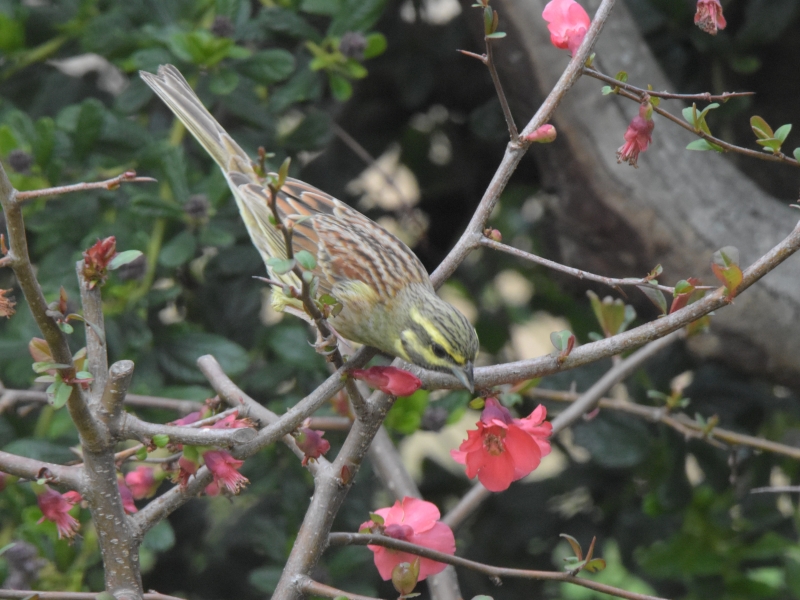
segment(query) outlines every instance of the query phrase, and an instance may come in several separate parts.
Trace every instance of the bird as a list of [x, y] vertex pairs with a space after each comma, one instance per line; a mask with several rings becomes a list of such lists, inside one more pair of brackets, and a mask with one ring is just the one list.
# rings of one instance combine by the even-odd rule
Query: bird
[[[464, 387], [474, 393], [473, 365], [479, 349], [478, 334], [465, 316], [437, 295], [424, 266], [410, 248], [387, 230], [345, 203], [298, 179], [286, 178], [276, 194], [275, 203], [281, 219], [293, 224], [292, 249], [294, 253], [305, 250], [316, 258], [313, 272], [319, 279], [319, 292], [334, 297], [343, 308], [328, 320], [339, 335], [428, 370], [452, 373]], [[295, 273], [275, 273], [267, 261], [274, 258], [287, 259], [284, 235], [277, 229], [270, 207], [271, 191], [247, 154], [230, 136], [206, 108], [178, 69], [171, 65], [160, 65], [156, 74], [141, 71], [139, 75], [177, 117], [220, 167], [227, 181], [252, 241], [264, 260], [272, 278], [286, 284], [300, 286]], [[273, 303], [278, 309], [286, 306], [288, 300], [277, 285], [273, 293]]]

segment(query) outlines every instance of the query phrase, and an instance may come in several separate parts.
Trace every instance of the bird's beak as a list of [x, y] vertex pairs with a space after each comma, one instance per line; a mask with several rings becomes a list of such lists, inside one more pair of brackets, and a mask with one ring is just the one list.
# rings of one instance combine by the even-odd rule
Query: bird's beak
[[473, 365], [471, 361], [468, 361], [462, 368], [454, 365], [450, 367], [453, 374], [464, 386], [467, 389], [472, 393], [474, 393], [474, 384]]

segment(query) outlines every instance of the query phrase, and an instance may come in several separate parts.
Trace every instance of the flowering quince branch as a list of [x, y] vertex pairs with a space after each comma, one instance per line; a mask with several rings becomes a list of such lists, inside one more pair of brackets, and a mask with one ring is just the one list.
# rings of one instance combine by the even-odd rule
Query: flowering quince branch
[[123, 173], [116, 177], [104, 181], [87, 183], [80, 183], [72, 185], [62, 186], [22, 192], [17, 192], [17, 201], [24, 202], [31, 199], [65, 194], [75, 192], [96, 189], [115, 190], [119, 188], [122, 183], [157, 183], [156, 179], [149, 177], [138, 177], [135, 171], [131, 170]]
[[[653, 283], [651, 279], [646, 278], [612, 278], [595, 274], [562, 264], [490, 239], [486, 237], [482, 237], [479, 245], [500, 251], [541, 265], [551, 269], [571, 275], [577, 278], [601, 283], [613, 288], [618, 288], [626, 286], [633, 286], [637, 287], [646, 285], [670, 294], [675, 294], [675, 288], [667, 285]], [[712, 290], [718, 288], [715, 286], [696, 286], [695, 289]]]
[[[671, 121], [677, 125], [725, 151], [733, 152], [757, 159], [786, 164], [800, 168], [800, 162], [781, 153], [765, 152], [742, 147], [729, 143], [695, 127], [658, 106], [653, 106], [653, 112]], [[589, 76], [619, 88], [615, 93], [621, 96], [639, 103], [648, 102], [650, 97], [667, 97], [661, 93], [657, 93], [630, 85], [602, 73], [594, 68], [584, 67], [583, 72]], [[748, 93], [728, 93], [719, 98], [724, 100], [734, 96], [748, 95]], [[676, 99], [682, 99], [693, 100], [690, 95], [688, 98], [677, 97]], [[700, 94], [701, 99], [705, 101], [705, 94]]]
[[331, 546], [362, 545], [380, 546], [401, 552], [415, 555], [439, 562], [467, 568], [487, 575], [493, 578], [511, 577], [538, 580], [548, 580], [574, 584], [622, 598], [633, 600], [664, 600], [654, 596], [632, 592], [590, 580], [577, 577], [572, 575], [568, 572], [544, 571], [517, 569], [498, 567], [470, 560], [390, 537], [386, 535], [345, 533], [336, 532], [328, 535], [328, 542]]
[[[732, 446], [744, 446], [789, 457], [796, 460], [800, 460], [800, 448], [775, 442], [754, 436], [747, 435], [717, 427], [705, 433], [703, 424], [683, 413], [671, 413], [668, 407], [664, 406], [658, 407], [648, 406], [603, 397], [598, 401], [598, 407], [632, 414], [652, 422], [659, 422], [671, 427], [683, 435], [687, 439], [698, 439], [710, 442], [718, 440]], [[532, 398], [563, 402], [574, 402], [582, 396], [576, 392], [539, 389], [534, 388], [526, 391], [524, 395]]]

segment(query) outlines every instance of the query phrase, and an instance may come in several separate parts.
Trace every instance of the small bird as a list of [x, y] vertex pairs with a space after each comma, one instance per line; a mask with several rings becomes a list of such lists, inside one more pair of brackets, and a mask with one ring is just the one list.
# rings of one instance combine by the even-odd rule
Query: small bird
[[[455, 308], [437, 296], [425, 268], [413, 252], [394, 235], [357, 211], [315, 187], [288, 177], [277, 193], [276, 205], [282, 220], [294, 223], [293, 252], [308, 251], [317, 259], [313, 272], [319, 279], [319, 293], [332, 295], [342, 306], [341, 311], [329, 320], [339, 335], [430, 370], [450, 372], [468, 389], [474, 392], [473, 366], [479, 347], [477, 334], [467, 319]], [[207, 110], [177, 68], [171, 65], [161, 65], [157, 74], [140, 72], [141, 77], [167, 105], [219, 165], [229, 185], [252, 241], [265, 261], [275, 257], [286, 259], [284, 236], [273, 223], [270, 205], [271, 193], [249, 157]], [[299, 280], [292, 272], [282, 275], [271, 272], [273, 279], [299, 287]], [[288, 301], [276, 286], [273, 296], [276, 306], [285, 305]]]

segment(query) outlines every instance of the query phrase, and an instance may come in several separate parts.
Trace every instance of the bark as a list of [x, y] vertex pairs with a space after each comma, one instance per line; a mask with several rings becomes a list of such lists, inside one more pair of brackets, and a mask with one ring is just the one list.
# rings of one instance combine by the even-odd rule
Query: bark
[[[792, 229], [800, 214], [788, 206], [794, 199], [777, 199], [762, 191], [726, 157], [712, 152], [692, 152], [684, 149], [694, 136], [657, 116], [652, 147], [640, 157], [638, 170], [616, 162], [616, 149], [622, 145], [625, 129], [638, 108], [634, 102], [615, 96], [600, 95], [601, 82], [583, 76], [556, 111], [557, 142], [533, 149], [547, 187], [555, 191], [558, 199], [554, 203], [555, 227], [550, 231], [560, 262], [607, 276], [642, 276], [659, 263], [665, 268], [661, 282], [671, 284], [691, 276], [701, 277], [706, 284], [716, 284], [710, 268], [712, 252], [731, 244], [740, 250], [742, 268], [758, 259]], [[690, 347], [705, 357], [722, 360], [741, 370], [772, 377], [790, 385], [800, 385], [800, 336], [795, 335], [800, 309], [800, 260], [792, 258], [712, 318], [712, 334], [694, 339]], [[492, 5], [500, 14], [501, 29], [509, 34], [495, 46], [496, 63], [518, 121], [525, 121], [555, 82], [569, 59], [568, 52], [552, 47], [541, 13], [547, 0], [494, 0]], [[609, 75], [626, 70], [632, 85], [676, 92], [659, 67], [623, 3], [618, 3], [596, 46], [596, 65]], [[664, 100], [660, 106], [679, 116], [683, 103]], [[599, 3], [595, 0], [584, 2], [591, 15]]]

